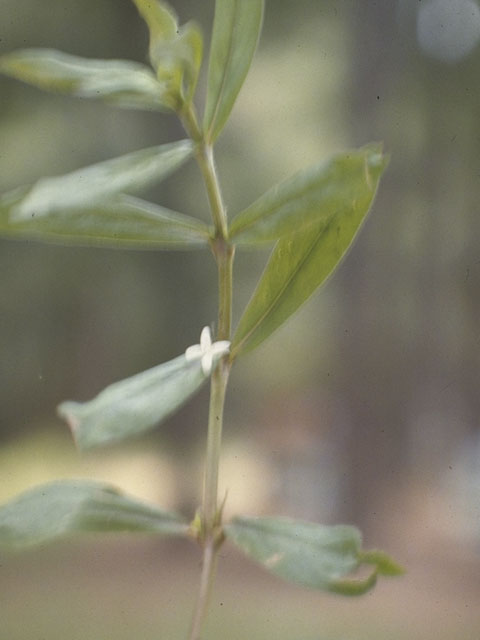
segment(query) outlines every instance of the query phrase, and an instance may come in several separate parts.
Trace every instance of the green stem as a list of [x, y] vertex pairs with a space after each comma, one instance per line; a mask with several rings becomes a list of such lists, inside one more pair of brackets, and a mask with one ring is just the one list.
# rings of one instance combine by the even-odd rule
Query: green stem
[[219, 466], [223, 421], [223, 413], [225, 394], [228, 377], [228, 365], [221, 362], [212, 375], [207, 443], [203, 499], [203, 527], [206, 534], [212, 533], [219, 524], [218, 501], [218, 486]]
[[[218, 506], [218, 480], [225, 396], [231, 364], [227, 355], [219, 363], [212, 375], [211, 380], [207, 443], [202, 509], [201, 543], [203, 544], [203, 557], [201, 578], [197, 600], [189, 636], [189, 640], [199, 640], [208, 607], [209, 598], [214, 580], [217, 553], [222, 540], [221, 521], [221, 510]], [[231, 334], [232, 299], [232, 275], [234, 255], [234, 247], [228, 242], [228, 224], [215, 165], [212, 146], [205, 143], [203, 136], [199, 128], [194, 110], [190, 105], [180, 116], [186, 130], [196, 145], [195, 155], [205, 184], [216, 233], [210, 244], [217, 264], [219, 299], [217, 340], [230, 340]]]
[[199, 127], [195, 111], [191, 105], [180, 113], [180, 118], [185, 129], [192, 139], [196, 144], [195, 156], [204, 180], [213, 220], [215, 226], [216, 238], [226, 239], [228, 235], [227, 219], [218, 179], [214, 160], [213, 147], [205, 142], [203, 135]]
[[189, 640], [200, 640], [200, 636], [203, 626], [208, 608], [209, 601], [214, 579], [216, 559], [216, 550], [213, 538], [205, 542], [204, 548], [202, 568], [199, 591], [198, 592], [196, 605], [190, 629]]
[[212, 374], [211, 383], [207, 444], [202, 512], [202, 530], [201, 541], [203, 548], [202, 569], [198, 594], [189, 634], [189, 640], [200, 640], [200, 635], [206, 616], [215, 575], [217, 553], [222, 540], [221, 525], [221, 511], [218, 507], [218, 480], [224, 403], [230, 365], [228, 362], [222, 361]]

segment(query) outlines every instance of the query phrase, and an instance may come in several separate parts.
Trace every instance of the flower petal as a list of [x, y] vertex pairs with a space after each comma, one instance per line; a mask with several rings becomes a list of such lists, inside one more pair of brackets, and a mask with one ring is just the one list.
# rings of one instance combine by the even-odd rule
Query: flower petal
[[214, 343], [213, 344], [211, 348], [213, 355], [222, 355], [228, 353], [230, 349], [230, 341], [224, 341], [226, 340], [222, 341], [218, 341]]
[[211, 349], [203, 355], [201, 363], [203, 372], [207, 377], [211, 374], [213, 362], [213, 354]]
[[200, 346], [202, 350], [202, 352], [206, 352], [207, 350], [211, 348], [212, 344], [210, 329], [207, 325], [202, 330], [200, 338]]
[[202, 357], [203, 353], [201, 346], [198, 344], [191, 346], [187, 348], [185, 352], [185, 356], [188, 361], [199, 359]]

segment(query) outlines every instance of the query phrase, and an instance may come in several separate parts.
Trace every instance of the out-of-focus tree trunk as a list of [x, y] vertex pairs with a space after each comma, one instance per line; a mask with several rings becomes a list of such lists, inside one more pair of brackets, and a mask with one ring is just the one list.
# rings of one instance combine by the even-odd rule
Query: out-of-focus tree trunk
[[[478, 152], [479, 128], [474, 115], [478, 113], [479, 91], [472, 83], [474, 62], [463, 62], [456, 68], [424, 58], [415, 47], [413, 13], [410, 34], [401, 32], [395, 16], [396, 3], [367, 1], [351, 6], [352, 66], [351, 127], [356, 144], [383, 138], [393, 158], [370, 221], [340, 275], [345, 335], [339, 365], [343, 388], [347, 391], [353, 423], [349, 445], [349, 490], [346, 502], [347, 515], [368, 528], [382, 508], [382, 497], [406, 480], [413, 456], [428, 473], [430, 452], [441, 450], [436, 466], [448, 463], [449, 444], [462, 438], [466, 430], [475, 428], [474, 419], [480, 407], [478, 389], [479, 343], [473, 332], [478, 320], [480, 270], [478, 204], [473, 200], [475, 176], [478, 184]], [[444, 414], [430, 434], [422, 434], [422, 415], [429, 414], [431, 420]], [[422, 443], [423, 451], [415, 451], [416, 443]], [[461, 424], [467, 406], [467, 421]]]

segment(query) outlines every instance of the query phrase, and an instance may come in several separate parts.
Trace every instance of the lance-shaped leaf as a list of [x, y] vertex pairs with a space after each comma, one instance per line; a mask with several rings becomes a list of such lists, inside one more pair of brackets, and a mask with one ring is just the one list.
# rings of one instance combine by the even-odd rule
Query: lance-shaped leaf
[[232, 341], [232, 356], [256, 347], [279, 327], [299, 308], [328, 277], [339, 263], [354, 239], [372, 203], [380, 176], [386, 165], [386, 160], [377, 147], [376, 152], [365, 154], [364, 159], [365, 182], [369, 189], [361, 189], [356, 197], [352, 197], [351, 201], [328, 221], [310, 225], [296, 233], [282, 237], [277, 243], [259, 283], [240, 321]]
[[173, 10], [163, 2], [159, 0], [133, 0], [140, 14], [147, 23], [150, 34], [149, 55], [151, 63], [157, 74], [158, 79], [167, 85], [172, 96], [176, 96], [176, 99], [191, 101], [196, 85], [201, 64], [203, 51], [203, 37], [199, 28], [194, 22], [190, 22], [180, 27], [176, 16]]
[[83, 168], [62, 176], [43, 178], [26, 191], [20, 190], [6, 195], [1, 201], [9, 203], [16, 202], [10, 209], [11, 222], [24, 221], [34, 217], [38, 218], [65, 209], [89, 208], [99, 203], [105, 204], [114, 193], [135, 191], [166, 177], [185, 162], [192, 153], [192, 145], [187, 139], [170, 144], [157, 146], [137, 151], [106, 161]]
[[356, 203], [370, 201], [375, 186], [369, 167], [371, 162], [375, 163], [381, 153], [381, 148], [377, 145], [370, 145], [360, 149], [338, 154], [327, 163], [318, 164], [299, 173], [272, 188], [232, 220], [229, 233], [232, 240], [237, 244], [254, 244], [274, 241], [285, 235], [300, 231], [313, 223], [328, 223], [334, 216], [350, 209]]
[[0, 72], [7, 75], [42, 89], [84, 98], [99, 99], [117, 107], [162, 111], [166, 109], [173, 109], [175, 104], [166, 85], [160, 82], [146, 65], [130, 61], [93, 59], [83, 58], [54, 50], [33, 48], [15, 51], [0, 57]]
[[146, 201], [122, 194], [113, 196], [108, 202], [95, 203], [90, 207], [53, 209], [47, 215], [39, 216], [33, 215], [27, 219], [17, 219], [10, 214], [20, 202], [25, 192], [24, 188], [0, 198], [0, 236], [29, 239], [53, 243], [116, 248], [151, 249], [194, 249], [208, 246], [210, 232], [208, 227], [199, 220]]
[[176, 514], [168, 512], [125, 495], [110, 485], [91, 481], [75, 480], [66, 480], [37, 487], [26, 492], [10, 502], [0, 507], [0, 549], [5, 550], [16, 551], [20, 549], [51, 542], [59, 538], [94, 532], [145, 532], [163, 535], [186, 535], [188, 531], [188, 524]]
[[207, 95], [203, 126], [207, 141], [212, 142], [216, 139], [226, 122], [249, 69], [257, 44], [261, 28], [264, 5], [264, 0], [216, 0], [214, 21], [209, 61]]
[[287, 580], [309, 587], [346, 595], [360, 595], [374, 586], [378, 572], [376, 565], [366, 577], [360, 579], [347, 577], [359, 568], [362, 562], [361, 535], [357, 528], [348, 525], [326, 526], [284, 518], [260, 518], [238, 517], [224, 527], [225, 535], [248, 556], [260, 563], [269, 571]]
[[68, 401], [61, 404], [58, 408], [58, 414], [67, 421], [79, 448], [85, 449], [121, 440], [139, 434], [152, 428], [165, 419], [181, 406], [199, 389], [221, 357], [228, 352], [229, 344], [225, 341], [211, 343], [209, 332], [205, 329], [202, 333], [201, 343], [187, 349], [186, 353], [172, 360], [109, 386], [91, 401], [84, 403]]

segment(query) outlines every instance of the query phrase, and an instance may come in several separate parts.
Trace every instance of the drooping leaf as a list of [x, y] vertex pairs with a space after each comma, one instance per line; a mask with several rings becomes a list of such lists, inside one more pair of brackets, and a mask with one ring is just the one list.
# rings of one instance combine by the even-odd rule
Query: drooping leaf
[[237, 215], [232, 221], [229, 234], [232, 240], [237, 244], [251, 244], [272, 242], [285, 235], [300, 231], [313, 223], [326, 224], [336, 215], [340, 214], [365, 201], [370, 201], [376, 185], [370, 169], [370, 163], [375, 163], [381, 154], [381, 148], [377, 145], [370, 145], [360, 149], [338, 154], [327, 163], [318, 164], [299, 173], [272, 188], [246, 209]]
[[203, 50], [203, 36], [198, 26], [192, 21], [180, 27], [174, 11], [165, 3], [159, 0], [133, 0], [140, 14], [147, 23], [150, 34], [149, 54], [151, 63], [160, 81], [168, 86], [170, 93], [180, 108], [182, 99], [190, 103], [194, 93], [202, 60]]
[[164, 535], [187, 535], [188, 524], [176, 514], [167, 512], [125, 495], [113, 487], [102, 483], [80, 480], [66, 480], [37, 487], [24, 493], [10, 502], [0, 506], [0, 546], [2, 550], [17, 551], [25, 548], [48, 543], [57, 539], [78, 534], [97, 532], [146, 532]]
[[348, 575], [357, 570], [361, 563], [361, 535], [357, 528], [348, 525], [326, 526], [284, 518], [262, 518], [238, 517], [224, 527], [225, 535], [248, 556], [261, 564], [269, 571], [287, 580], [309, 587], [346, 595], [360, 595], [374, 586], [377, 574], [376, 567], [364, 578], [349, 578]]
[[257, 44], [262, 24], [264, 5], [264, 0], [216, 0], [212, 38], [210, 51], [206, 105], [203, 125], [207, 141], [212, 142], [216, 139], [226, 122], [249, 69]]
[[[200, 387], [208, 377], [202, 369], [201, 361], [188, 359], [184, 354], [172, 360], [109, 386], [91, 401], [84, 403], [68, 401], [61, 404], [58, 409], [59, 415], [67, 421], [72, 431], [75, 441], [80, 449], [86, 449], [125, 439], [137, 435], [150, 429], [169, 416], [189, 399]], [[214, 362], [218, 362], [219, 356], [214, 356]]]
[[358, 554], [361, 548], [361, 534], [356, 528], [342, 525], [327, 527], [312, 523], [280, 518], [258, 518], [238, 517], [225, 527], [226, 536], [231, 540], [250, 557], [259, 562], [270, 571], [288, 580], [311, 587], [328, 590], [338, 580], [357, 569], [358, 565]]
[[42, 178], [29, 189], [16, 191], [5, 195], [0, 202], [15, 202], [10, 211], [11, 222], [18, 222], [50, 215], [61, 210], [70, 209], [89, 208], [99, 203], [103, 204], [109, 201], [112, 195], [121, 192], [134, 192], [166, 177], [185, 162], [192, 153], [192, 144], [187, 139], [174, 143], [147, 148], [83, 168], [62, 176]]
[[380, 176], [386, 165], [385, 159], [378, 148], [373, 147], [371, 153], [366, 153], [364, 159], [365, 180], [369, 188], [360, 190], [357, 197], [353, 197], [348, 206], [340, 210], [326, 222], [314, 223], [296, 233], [282, 237], [277, 243], [256, 289], [241, 318], [232, 341], [232, 357], [256, 347], [279, 327], [301, 306], [328, 277], [339, 263], [354, 239], [373, 201]]
[[208, 246], [209, 236], [209, 228], [197, 219], [164, 208], [155, 204], [122, 194], [113, 196], [108, 202], [95, 204], [81, 208], [69, 207], [51, 210], [47, 215], [37, 216], [32, 214], [30, 218], [18, 220], [10, 214], [22, 199], [25, 189], [21, 189], [0, 199], [0, 236], [15, 238], [23, 238], [53, 243], [116, 248], [151, 249], [194, 249]]
[[176, 108], [167, 86], [157, 80], [151, 70], [146, 66], [132, 61], [114, 60], [88, 59], [49, 49], [24, 49], [0, 56], [0, 72], [7, 75], [42, 89], [84, 98], [99, 99], [117, 107], [160, 111]]

